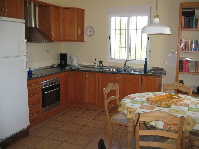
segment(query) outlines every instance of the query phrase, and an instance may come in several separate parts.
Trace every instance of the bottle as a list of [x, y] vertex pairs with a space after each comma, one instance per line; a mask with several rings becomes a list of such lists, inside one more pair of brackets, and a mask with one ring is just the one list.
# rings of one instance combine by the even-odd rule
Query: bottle
[[95, 57], [94, 66], [95, 69], [97, 66], [97, 62]]
[[103, 66], [103, 62], [100, 57], [99, 64], [100, 67]]
[[32, 76], [32, 72], [31, 68], [29, 68], [28, 73], [28, 77], [31, 78]]
[[147, 72], [147, 58], [145, 58], [144, 71], [145, 75]]

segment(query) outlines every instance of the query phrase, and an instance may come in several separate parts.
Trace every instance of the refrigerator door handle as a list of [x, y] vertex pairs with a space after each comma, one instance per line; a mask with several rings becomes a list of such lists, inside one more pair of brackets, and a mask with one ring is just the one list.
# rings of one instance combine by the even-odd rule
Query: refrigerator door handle
[[28, 72], [26, 71], [28, 71], [27, 67], [27, 63], [28, 59], [24, 58], [23, 58], [22, 71]]
[[21, 40], [20, 44], [21, 42], [20, 47], [21, 51], [26, 53], [27, 52], [26, 48], [26, 44], [27, 40], [25, 39]]

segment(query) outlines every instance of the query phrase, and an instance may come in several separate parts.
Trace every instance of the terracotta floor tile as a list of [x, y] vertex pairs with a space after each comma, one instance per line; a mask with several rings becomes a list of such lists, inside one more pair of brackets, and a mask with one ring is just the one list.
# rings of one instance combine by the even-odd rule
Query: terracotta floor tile
[[67, 131], [70, 132], [74, 133], [80, 130], [80, 128], [81, 130], [83, 126], [75, 124], [69, 123], [67, 123], [67, 124], [60, 128], [59, 130]]
[[66, 123], [71, 121], [75, 119], [76, 118], [78, 117], [76, 116], [70, 116], [66, 114], [64, 114], [60, 115], [60, 116], [55, 118], [55, 120], [65, 122]]
[[101, 129], [105, 127], [106, 125], [107, 127], [107, 122], [101, 121], [94, 119], [96, 120], [93, 120], [89, 123], [86, 125], [94, 128], [100, 128]]
[[78, 116], [85, 112], [87, 110], [83, 109], [84, 110], [80, 109], [74, 109], [65, 113], [72, 116]]
[[39, 127], [30, 133], [30, 135], [34, 135], [44, 137], [48, 136], [50, 134], [56, 130], [53, 128], [49, 128], [42, 126], [40, 127]]
[[66, 142], [63, 143], [59, 146], [55, 149], [82, 149], [82, 146], [72, 144], [68, 143], [64, 143]]
[[78, 125], [84, 125], [88, 124], [91, 120], [86, 118], [79, 117], [75, 119], [70, 123], [80, 124]]
[[105, 114], [100, 114], [99, 116], [94, 119], [99, 120], [107, 122], [107, 118]]
[[65, 141], [65, 142], [77, 145], [84, 146], [90, 141], [92, 140], [92, 137], [82, 135], [76, 134], [75, 133], [72, 137]]
[[18, 144], [20, 144], [24, 146], [29, 147], [42, 140], [43, 138], [44, 137], [34, 136], [29, 136], [25, 138], [18, 142]]
[[73, 133], [64, 131], [62, 131], [58, 130], [54, 132], [48, 136], [46, 137], [53, 140], [61, 141], [65, 141], [66, 140], [73, 135]]
[[109, 137], [108, 136], [108, 130], [107, 129], [103, 129], [96, 137], [98, 138], [107, 139], [107, 141]]
[[62, 143], [62, 142], [54, 140], [48, 139], [46, 139], [46, 138], [42, 140], [34, 145], [33, 148], [38, 149], [54, 149]]
[[84, 117], [89, 119], [93, 119], [97, 117], [99, 114], [98, 113], [94, 113], [90, 111], [89, 112], [87, 111], [85, 112], [84, 113], [80, 115], [80, 117]]
[[53, 120], [51, 121], [47, 123], [46, 123], [45, 127], [48, 127], [57, 129], [61, 127], [65, 124], [64, 122], [56, 121], [57, 120]]
[[77, 132], [77, 134], [80, 134], [88, 136], [95, 137], [101, 130], [101, 129], [89, 127], [83, 127], [82, 129]]

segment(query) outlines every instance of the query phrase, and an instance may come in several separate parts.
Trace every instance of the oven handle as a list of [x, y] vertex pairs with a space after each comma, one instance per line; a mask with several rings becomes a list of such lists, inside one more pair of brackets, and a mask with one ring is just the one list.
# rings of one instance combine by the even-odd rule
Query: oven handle
[[59, 90], [59, 88], [55, 88], [57, 89], [53, 89], [49, 91], [43, 92], [47, 94], [48, 93], [50, 93], [54, 91]]

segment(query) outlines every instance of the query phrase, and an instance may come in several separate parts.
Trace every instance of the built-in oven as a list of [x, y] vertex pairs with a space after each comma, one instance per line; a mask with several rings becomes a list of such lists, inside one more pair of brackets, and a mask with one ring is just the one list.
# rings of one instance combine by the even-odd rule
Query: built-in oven
[[55, 77], [57, 78], [53, 78], [48, 80], [42, 81], [42, 112], [44, 113], [53, 109], [59, 106], [60, 106], [60, 82], [59, 77]]

